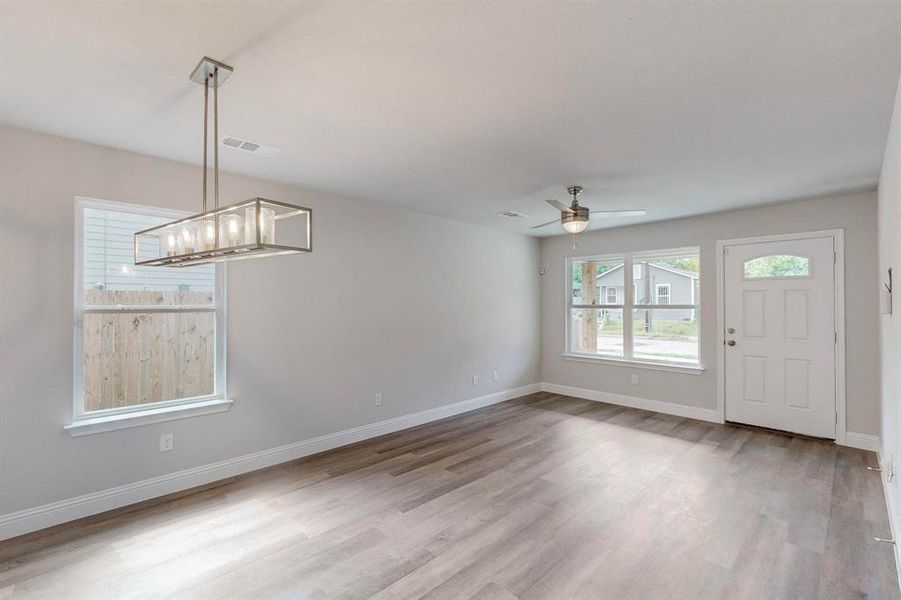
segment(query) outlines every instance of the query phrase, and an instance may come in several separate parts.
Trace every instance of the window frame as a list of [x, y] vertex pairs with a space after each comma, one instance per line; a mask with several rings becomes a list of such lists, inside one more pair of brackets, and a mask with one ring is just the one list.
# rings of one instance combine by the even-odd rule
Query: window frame
[[[75, 202], [73, 336], [73, 409], [71, 423], [64, 428], [72, 435], [76, 436], [142, 425], [150, 423], [227, 410], [232, 403], [227, 398], [227, 368], [226, 351], [227, 345], [226, 264], [215, 263], [215, 290], [213, 306], [179, 305], [174, 306], [148, 305], [84, 305], [84, 212], [87, 208], [161, 217], [174, 220], [192, 214], [183, 211], [75, 196]], [[84, 408], [84, 315], [89, 313], [98, 314], [145, 313], [149, 312], [162, 313], [197, 312], [215, 312], [215, 341], [214, 392], [208, 395], [175, 399], [158, 402], [86, 412]]]
[[[603, 304], [587, 305], [575, 303], [573, 293], [573, 265], [578, 262], [593, 261], [600, 262], [621, 261], [623, 265], [623, 273], [634, 273], [635, 262], [684, 255], [698, 255], [700, 270], [701, 256], [700, 247], [680, 247], [654, 250], [621, 252], [604, 254], [566, 257], [565, 264], [564, 346], [563, 357], [571, 360], [604, 364], [623, 365], [668, 371], [701, 374], [705, 369], [701, 354], [702, 324], [698, 318], [698, 358], [696, 363], [688, 363], [663, 360], [648, 360], [634, 357], [633, 311], [651, 309], [692, 310], [696, 316], [700, 314], [700, 296], [694, 294], [695, 283], [692, 281], [693, 304], [635, 304], [636, 284], [628, 285], [624, 278], [624, 297], [621, 304]], [[613, 357], [573, 351], [571, 335], [573, 310], [584, 309], [606, 309], [622, 309], [623, 319], [623, 357]]]

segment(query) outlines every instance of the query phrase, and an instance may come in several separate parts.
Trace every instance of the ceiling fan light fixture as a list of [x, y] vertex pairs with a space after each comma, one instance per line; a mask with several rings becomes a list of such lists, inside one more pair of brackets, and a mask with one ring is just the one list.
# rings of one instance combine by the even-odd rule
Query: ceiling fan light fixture
[[563, 227], [567, 232], [575, 234], [583, 232], [587, 228], [588, 224], [588, 220], [574, 220], [568, 220], [563, 222]]

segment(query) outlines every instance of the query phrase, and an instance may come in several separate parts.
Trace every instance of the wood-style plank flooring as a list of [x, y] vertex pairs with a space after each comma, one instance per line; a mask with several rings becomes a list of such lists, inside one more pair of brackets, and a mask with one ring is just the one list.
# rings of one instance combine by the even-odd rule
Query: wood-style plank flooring
[[540, 393], [244, 476], [178, 497], [151, 502], [0, 543], [0, 598], [147, 599], [468, 598], [489, 599], [900, 598], [891, 545], [872, 541], [874, 536], [890, 537], [879, 474], [865, 469], [875, 455], [823, 442], [729, 426], [723, 426], [583, 400]]

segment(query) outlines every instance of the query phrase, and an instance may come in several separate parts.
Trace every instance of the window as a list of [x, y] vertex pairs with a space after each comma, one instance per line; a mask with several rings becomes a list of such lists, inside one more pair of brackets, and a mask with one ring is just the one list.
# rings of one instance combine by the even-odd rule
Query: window
[[666, 283], [667, 284], [655, 284], [655, 288], [656, 304], [661, 305], [670, 305], [670, 284]]
[[605, 287], [606, 291], [606, 296], [605, 303], [608, 304], [613, 304], [613, 305], [617, 304], [617, 288], [613, 286]]
[[[699, 280], [699, 252], [697, 248], [568, 259], [569, 285], [574, 292], [567, 295], [571, 299], [567, 311], [567, 355], [679, 366], [699, 366], [698, 316]], [[633, 277], [633, 285], [625, 285], [623, 274], [629, 272]], [[604, 295], [603, 307], [597, 299], [603, 289]], [[615, 294], [618, 287], [624, 291], [620, 294]]]
[[221, 265], [199, 265], [185, 268], [134, 267], [134, 232], [180, 217], [181, 213], [118, 203], [78, 200], [76, 275], [75, 388], [74, 427], [81, 421], [96, 421], [105, 417], [134, 415], [157, 409], [210, 403], [224, 398], [224, 277]]
[[743, 262], [744, 279], [764, 279], [810, 277], [810, 261], [809, 257], [786, 255], [770, 255], [756, 258]]

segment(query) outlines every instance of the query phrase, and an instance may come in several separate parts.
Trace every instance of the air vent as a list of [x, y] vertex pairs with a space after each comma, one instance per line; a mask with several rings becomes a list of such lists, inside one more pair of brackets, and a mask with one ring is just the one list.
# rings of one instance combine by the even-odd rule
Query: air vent
[[231, 136], [224, 136], [222, 139], [222, 145], [262, 156], [271, 157], [279, 153], [280, 149], [248, 140]]
[[506, 211], [498, 213], [499, 216], [501, 216], [513, 219], [518, 219], [526, 217], [525, 214], [510, 210], [511, 211]]

